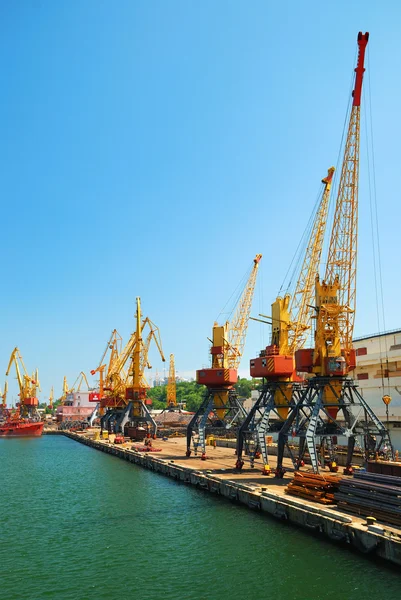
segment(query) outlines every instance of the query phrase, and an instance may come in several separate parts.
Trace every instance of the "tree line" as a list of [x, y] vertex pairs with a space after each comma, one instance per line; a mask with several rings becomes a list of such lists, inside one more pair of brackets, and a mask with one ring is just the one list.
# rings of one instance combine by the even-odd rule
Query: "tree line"
[[[176, 385], [176, 390], [177, 404], [185, 403], [186, 410], [193, 412], [198, 409], [203, 399], [206, 392], [206, 387], [193, 381], [191, 382], [178, 382]], [[153, 403], [152, 408], [156, 410], [160, 410], [166, 408], [167, 402], [167, 385], [153, 387], [148, 390], [148, 397], [151, 398]], [[240, 378], [235, 386], [240, 397], [246, 399], [251, 397], [251, 392], [259, 387], [261, 381], [255, 379], [249, 380], [245, 378]]]

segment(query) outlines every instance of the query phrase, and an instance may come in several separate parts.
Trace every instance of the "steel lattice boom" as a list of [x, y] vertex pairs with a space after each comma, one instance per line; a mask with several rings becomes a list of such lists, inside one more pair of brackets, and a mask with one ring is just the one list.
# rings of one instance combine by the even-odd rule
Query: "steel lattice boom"
[[259, 254], [255, 257], [253, 267], [245, 288], [239, 302], [235, 313], [230, 324], [228, 338], [228, 354], [227, 359], [229, 368], [237, 369], [239, 365], [244, 349], [248, 324], [256, 282], [259, 263], [263, 255]]
[[358, 37], [358, 45], [359, 49], [352, 106], [347, 135], [343, 162], [335, 212], [335, 216], [330, 243], [325, 278], [325, 282], [333, 283], [337, 276], [339, 285], [338, 303], [344, 310], [344, 318], [339, 329], [339, 334], [342, 347], [349, 351], [352, 344], [355, 311], [356, 289], [357, 241], [358, 205], [359, 158], [360, 138], [360, 115], [361, 95], [364, 69], [364, 57], [369, 35], [360, 33]]
[[315, 280], [315, 276], [319, 268], [326, 227], [330, 195], [332, 180], [335, 168], [331, 167], [328, 171], [327, 175], [322, 181], [324, 188], [320, 204], [316, 213], [309, 241], [295, 290], [291, 300], [289, 312], [291, 320], [291, 328], [289, 329], [288, 340], [289, 353], [293, 355], [295, 351], [304, 346], [310, 330], [311, 322], [311, 314], [310, 307], [314, 294]]
[[169, 372], [167, 388], [167, 408], [175, 407], [177, 403], [176, 398], [176, 379], [175, 368], [174, 355], [170, 354]]

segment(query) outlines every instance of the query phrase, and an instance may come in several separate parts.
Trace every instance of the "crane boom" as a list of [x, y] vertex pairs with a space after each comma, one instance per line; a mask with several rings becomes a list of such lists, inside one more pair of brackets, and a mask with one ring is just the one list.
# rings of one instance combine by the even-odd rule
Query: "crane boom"
[[22, 361], [22, 357], [20, 356], [18, 347], [15, 347], [11, 355], [6, 373], [6, 376], [8, 376], [12, 365], [14, 363], [15, 365], [18, 384], [20, 389], [20, 393], [22, 392], [23, 388], [24, 387], [22, 378], [17, 359], [19, 358], [21, 359], [21, 363], [24, 369], [24, 373], [27, 377], [27, 373], [26, 370]]
[[176, 398], [176, 380], [175, 367], [174, 354], [170, 354], [169, 373], [167, 388], [167, 407], [175, 407], [177, 403]]
[[[72, 387], [69, 391], [69, 393], [78, 392], [81, 390], [82, 383], [85, 381], [88, 391], [89, 389], [89, 384], [86, 376], [84, 372], [82, 370], [78, 375]], [[77, 386], [77, 388], [75, 391], [75, 386]]]
[[[112, 376], [115, 371], [117, 362], [121, 354], [122, 339], [115, 328], [112, 332], [100, 361], [99, 365], [96, 369], [89, 371], [93, 377], [97, 373], [99, 373], [99, 394], [93, 393], [96, 400], [90, 399], [92, 401], [97, 401], [103, 397], [105, 386], [110, 390], [112, 383]], [[107, 366], [104, 361], [106, 360], [106, 355], [110, 349], [110, 354]], [[106, 375], [104, 375], [106, 368], [107, 367]]]
[[231, 321], [228, 336], [228, 367], [234, 369], [238, 368], [244, 349], [248, 324], [256, 282], [259, 263], [262, 257], [261, 253], [255, 256], [251, 273], [238, 304], [236, 311]]
[[296, 350], [303, 347], [307, 339], [310, 328], [311, 320], [311, 315], [310, 306], [313, 300], [315, 289], [315, 276], [319, 268], [326, 227], [330, 195], [333, 176], [335, 169], [331, 166], [326, 177], [321, 180], [324, 185], [321, 201], [317, 210], [313, 224], [311, 233], [298, 280], [296, 286], [290, 305], [289, 311], [291, 322], [291, 326], [288, 333], [288, 345], [290, 354], [294, 354]]
[[341, 174], [335, 211], [335, 216], [329, 248], [325, 278], [325, 282], [338, 282], [338, 305], [343, 307], [343, 314], [339, 321], [339, 335], [341, 347], [347, 351], [351, 348], [355, 313], [356, 288], [357, 243], [358, 203], [359, 156], [360, 140], [360, 111], [363, 76], [365, 70], [364, 65], [365, 52], [369, 37], [369, 33], [360, 33], [358, 35], [358, 56], [352, 106], [347, 135]]
[[124, 348], [119, 355], [115, 357], [114, 363], [110, 363], [106, 379], [107, 384], [108, 386], [109, 380], [114, 381], [117, 375], [118, 375], [121, 380], [125, 380], [126, 374], [124, 370], [124, 366], [127, 362], [132, 354], [135, 346], [137, 335], [134, 331]]
[[[159, 331], [152, 321], [147, 316], [142, 322], [141, 315], [141, 308], [140, 299], [138, 296], [136, 299], [137, 308], [136, 313], [136, 328], [131, 357], [131, 365], [130, 372], [128, 376], [129, 383], [127, 386], [127, 392], [129, 396], [141, 398], [145, 396], [148, 385], [144, 376], [144, 370], [148, 364], [148, 355], [150, 344], [153, 338], [163, 362], [165, 358], [163, 353]], [[144, 342], [143, 338], [143, 333], [147, 325], [149, 328], [149, 332]]]

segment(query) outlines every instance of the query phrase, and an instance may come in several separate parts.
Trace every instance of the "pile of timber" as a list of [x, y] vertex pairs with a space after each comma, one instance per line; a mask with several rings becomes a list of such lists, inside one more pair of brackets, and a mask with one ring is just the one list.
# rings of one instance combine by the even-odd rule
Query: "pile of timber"
[[340, 481], [339, 477], [335, 475], [327, 475], [296, 471], [294, 474], [294, 478], [285, 489], [285, 493], [300, 497], [318, 503], [327, 505], [336, 503], [334, 494], [338, 489]]
[[372, 473], [365, 473], [355, 473], [354, 477], [341, 480], [339, 491], [334, 494], [339, 507], [348, 512], [361, 516], [371, 516], [380, 521], [399, 526], [401, 526], [401, 477]]

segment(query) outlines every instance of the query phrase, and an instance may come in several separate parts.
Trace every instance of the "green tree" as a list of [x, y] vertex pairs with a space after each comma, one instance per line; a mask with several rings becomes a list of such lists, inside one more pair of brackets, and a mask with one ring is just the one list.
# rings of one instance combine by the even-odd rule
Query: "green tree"
[[239, 396], [242, 398], [250, 398], [252, 390], [259, 389], [261, 381], [257, 379], [251, 379], [251, 380], [244, 378], [239, 378], [237, 383], [235, 387]]
[[[205, 387], [194, 382], [178, 382], [176, 386], [177, 403], [185, 402], [187, 411], [195, 411], [199, 408], [204, 396]], [[167, 400], [166, 396], [167, 390], [167, 385], [162, 386], [158, 386], [148, 389], [148, 397], [152, 399], [154, 409], [156, 410], [166, 408]]]

